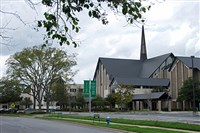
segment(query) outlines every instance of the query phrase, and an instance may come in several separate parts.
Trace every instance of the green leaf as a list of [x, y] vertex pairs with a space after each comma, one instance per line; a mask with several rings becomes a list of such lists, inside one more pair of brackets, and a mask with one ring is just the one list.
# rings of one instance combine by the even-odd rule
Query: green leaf
[[92, 16], [92, 12], [90, 10], [88, 13], [89, 17], [91, 17]]
[[146, 12], [146, 8], [144, 7], [143, 7], [140, 9], [144, 12]]
[[135, 4], [137, 7], [141, 7], [141, 3], [139, 2], [135, 2]]
[[88, 4], [84, 4], [84, 7], [88, 9], [89, 9], [89, 5]]
[[80, 32], [79, 31], [79, 28], [77, 26], [76, 28], [76, 33]]
[[78, 20], [77, 22], [74, 18], [73, 23], [74, 25], [78, 25]]
[[68, 27], [65, 26], [65, 31], [68, 32]]
[[42, 22], [40, 21], [38, 21], [38, 27], [42, 27]]
[[122, 8], [122, 12], [125, 16], [127, 12], [127, 7], [125, 3]]

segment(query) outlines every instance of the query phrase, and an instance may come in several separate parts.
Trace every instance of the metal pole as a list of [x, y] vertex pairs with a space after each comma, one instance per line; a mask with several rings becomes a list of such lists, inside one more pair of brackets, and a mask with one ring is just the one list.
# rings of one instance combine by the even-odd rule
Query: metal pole
[[193, 94], [193, 113], [197, 112], [196, 111], [195, 98], [195, 94], [194, 81], [194, 58], [196, 57], [192, 56], [191, 55], [192, 63], [192, 80]]
[[89, 112], [91, 115], [91, 80], [89, 78]]

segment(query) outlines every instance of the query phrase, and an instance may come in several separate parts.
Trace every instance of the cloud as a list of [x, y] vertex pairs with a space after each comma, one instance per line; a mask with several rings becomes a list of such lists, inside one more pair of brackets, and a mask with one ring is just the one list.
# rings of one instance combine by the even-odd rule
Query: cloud
[[[120, 58], [135, 59], [139, 59], [140, 53], [141, 30], [142, 29], [134, 26], [126, 25], [125, 17], [116, 16], [113, 14], [108, 14], [109, 21], [110, 21], [108, 25], [102, 25], [100, 21], [88, 17], [87, 12], [79, 13], [81, 30], [79, 34], [74, 37], [82, 42], [78, 48], [73, 48], [73, 46], [63, 46], [62, 48], [71, 53], [78, 53], [77, 60], [78, 65], [73, 69], [80, 69], [74, 79], [76, 83], [83, 83], [83, 80], [91, 78], [92, 80], [97, 62], [99, 57]], [[199, 25], [200, 21], [199, 6], [199, 2], [189, 2], [185, 3], [181, 1], [166, 1], [162, 3], [156, 3], [146, 15], [147, 19], [147, 23], [145, 25], [146, 45], [147, 45], [148, 58], [153, 57], [172, 52], [176, 55], [183, 56], [189, 56], [191, 55], [200, 56], [200, 39], [199, 32], [200, 30]], [[9, 34], [13, 37], [12, 43], [14, 46], [8, 49], [7, 46], [1, 46], [1, 57], [5, 58], [14, 53], [21, 50], [26, 47], [40, 44], [42, 41], [42, 32], [36, 32], [30, 28], [31, 24], [24, 27], [24, 26], [20, 21], [13, 17], [11, 26], [21, 27]], [[17, 11], [26, 22], [31, 22], [37, 18], [41, 18], [45, 9], [41, 7], [38, 8], [38, 15], [24, 3], [6, 2], [2, 8], [12, 11]], [[1, 72], [5, 71], [5, 67], [1, 61]], [[2, 16], [8, 19], [9, 21], [9, 16]], [[59, 45], [55, 44], [54, 45], [59, 47]]]

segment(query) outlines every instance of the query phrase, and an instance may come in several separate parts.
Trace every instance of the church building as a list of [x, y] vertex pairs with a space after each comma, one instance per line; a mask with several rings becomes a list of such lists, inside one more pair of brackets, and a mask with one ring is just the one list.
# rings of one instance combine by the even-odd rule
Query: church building
[[166, 110], [186, 110], [192, 108], [192, 103], [183, 101], [178, 101], [178, 97], [179, 93], [184, 81], [193, 76], [195, 79], [200, 81], [200, 58], [194, 57], [196, 58], [176, 56], [172, 53], [169, 53], [151, 58], [148, 58], [147, 53], [145, 38], [144, 27], [142, 27], [141, 44], [140, 59], [129, 59], [107, 58], [99, 58], [97, 64], [93, 79], [96, 80], [97, 95], [106, 98], [108, 94], [115, 93], [116, 89], [123, 85], [131, 86], [132, 90], [133, 90], [132, 105], [131, 105], [133, 110], [159, 110], [157, 111]]

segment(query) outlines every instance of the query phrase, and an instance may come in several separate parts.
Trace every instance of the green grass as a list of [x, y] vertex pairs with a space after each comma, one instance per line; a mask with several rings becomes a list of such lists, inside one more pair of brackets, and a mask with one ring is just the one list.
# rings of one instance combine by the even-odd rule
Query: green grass
[[90, 125], [95, 126], [101, 127], [105, 127], [115, 129], [127, 131], [142, 133], [182, 133], [184, 132], [176, 131], [171, 131], [162, 129], [150, 128], [143, 128], [136, 126], [131, 126], [119, 125], [113, 124], [107, 125], [104, 123], [95, 122], [81, 121], [77, 119], [76, 120], [62, 119], [62, 117], [45, 117], [45, 119], [56, 120], [68, 121], [78, 123]]
[[34, 116], [34, 114], [15, 114], [7, 113], [9, 114], [3, 113], [5, 114], [0, 114], [0, 116], [10, 116], [14, 117], [27, 116]]
[[[137, 120], [125, 119], [111, 118], [111, 124], [112, 122], [117, 123], [127, 124], [136, 125], [140, 125], [149, 126], [160, 127], [176, 129], [180, 129], [194, 131], [200, 131], [200, 125], [190, 124], [185, 123], [171, 122], [156, 121], [144, 120]], [[80, 116], [64, 115], [50, 115], [47, 117], [58, 117], [69, 118], [78, 119], [93, 120], [93, 117], [89, 116]], [[106, 121], [106, 119], [104, 118], [100, 118], [100, 121]], [[95, 119], [96, 122], [99, 119]]]

